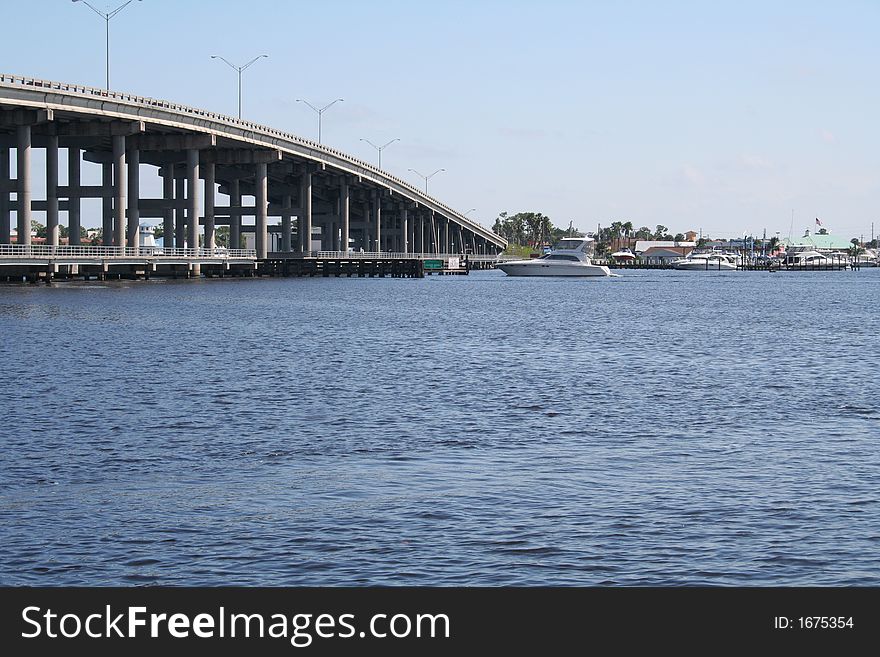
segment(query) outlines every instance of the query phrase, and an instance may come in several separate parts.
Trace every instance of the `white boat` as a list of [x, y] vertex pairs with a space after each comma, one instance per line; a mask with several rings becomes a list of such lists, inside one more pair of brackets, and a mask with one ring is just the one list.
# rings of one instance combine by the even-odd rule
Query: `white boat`
[[736, 256], [716, 251], [711, 252], [699, 253], [692, 253], [685, 257], [673, 261], [672, 265], [675, 270], [712, 270], [717, 271], [732, 270], [736, 270], [737, 266]]
[[614, 260], [627, 262], [635, 260], [636, 257], [629, 248], [624, 248], [620, 250], [611, 254], [611, 256]]
[[810, 248], [799, 247], [795, 247], [786, 251], [784, 263], [789, 266], [810, 267], [829, 267], [839, 265], [846, 261], [842, 256], [835, 257], [834, 253], [830, 257]]
[[612, 276], [608, 267], [592, 264], [590, 256], [594, 243], [593, 238], [564, 238], [548, 253], [538, 258], [503, 262], [495, 266], [510, 276], [554, 276], [577, 277]]

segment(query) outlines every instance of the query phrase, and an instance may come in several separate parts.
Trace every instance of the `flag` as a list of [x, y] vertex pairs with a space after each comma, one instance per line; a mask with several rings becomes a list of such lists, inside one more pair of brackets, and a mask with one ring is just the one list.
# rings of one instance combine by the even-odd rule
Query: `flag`
[[822, 226], [822, 224], [818, 217], [817, 219], [816, 217], [815, 221], [817, 226]]

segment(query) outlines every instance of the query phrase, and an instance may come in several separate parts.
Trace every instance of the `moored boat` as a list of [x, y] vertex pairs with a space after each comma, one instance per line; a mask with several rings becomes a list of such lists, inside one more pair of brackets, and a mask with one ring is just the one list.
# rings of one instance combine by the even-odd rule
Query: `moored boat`
[[548, 253], [538, 258], [503, 262], [495, 266], [509, 276], [554, 276], [577, 277], [611, 276], [610, 270], [605, 266], [592, 264], [590, 256], [595, 242], [592, 238], [564, 238]]

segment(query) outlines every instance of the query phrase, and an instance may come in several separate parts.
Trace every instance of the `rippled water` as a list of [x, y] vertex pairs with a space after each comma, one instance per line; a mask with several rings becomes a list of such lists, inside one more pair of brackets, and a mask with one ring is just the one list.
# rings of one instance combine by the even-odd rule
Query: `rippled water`
[[452, 585], [623, 584], [880, 585], [880, 481], [878, 383], [880, 270], [824, 273], [636, 272], [606, 280], [522, 279], [495, 272], [427, 279], [291, 279], [0, 287], [0, 350], [4, 412], [0, 429], [0, 584], [58, 585], [126, 583], [312, 585], [375, 584]]

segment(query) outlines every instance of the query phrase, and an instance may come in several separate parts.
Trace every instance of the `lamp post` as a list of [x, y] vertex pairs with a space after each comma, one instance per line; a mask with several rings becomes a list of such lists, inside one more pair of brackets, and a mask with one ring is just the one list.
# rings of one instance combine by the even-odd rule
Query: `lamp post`
[[384, 149], [400, 139], [398, 138], [393, 139], [381, 146], [378, 146], [369, 140], [364, 138], [362, 138], [359, 140], [367, 143], [372, 146], [377, 150], [378, 154], [378, 168], [381, 169], [382, 165], [382, 152]]
[[410, 168], [407, 170], [416, 174], [420, 177], [424, 179], [425, 185], [425, 193], [428, 194], [428, 182], [432, 177], [438, 173], [446, 171], [444, 168], [439, 169], [427, 176], [424, 175], [412, 168]]
[[470, 212], [476, 211], [476, 209], [474, 208], [472, 208], [463, 213], [464, 218], [465, 217], [467, 217]]
[[106, 24], [106, 88], [109, 92], [110, 84], [110, 66], [109, 43], [109, 33], [110, 20], [127, 7], [133, 0], [129, 0], [111, 11], [105, 12], [101, 12], [86, 0], [72, 0], [73, 3], [82, 2], [98, 15], [104, 19]]
[[341, 98], [339, 98], [321, 108], [317, 108], [306, 100], [302, 99], [296, 99], [296, 102], [303, 102], [317, 113], [318, 117], [318, 143], [322, 144], [322, 116], [324, 112], [338, 102], [345, 101]]
[[211, 55], [211, 59], [220, 59], [232, 68], [238, 72], [238, 117], [241, 121], [242, 93], [242, 72], [245, 70], [261, 58], [267, 58], [268, 54], [261, 54], [251, 60], [247, 63], [241, 66], [237, 66], [221, 56], [215, 55]]

